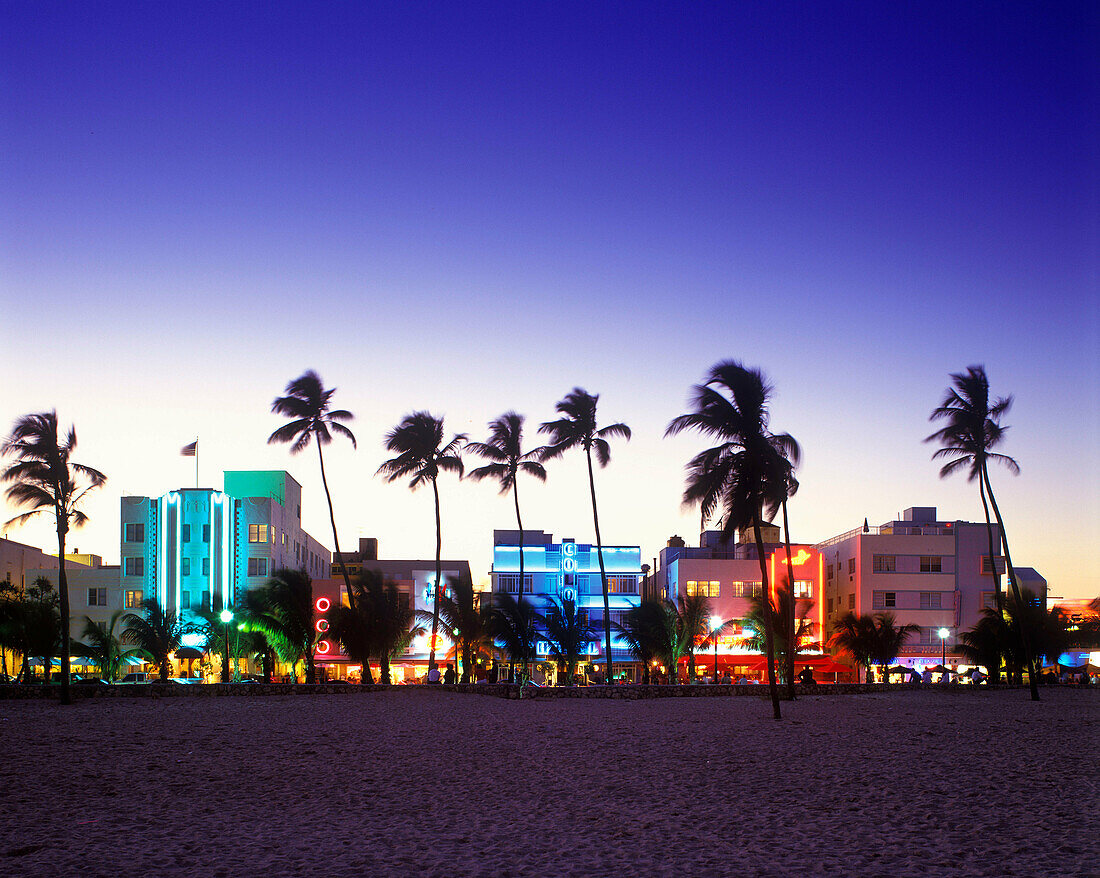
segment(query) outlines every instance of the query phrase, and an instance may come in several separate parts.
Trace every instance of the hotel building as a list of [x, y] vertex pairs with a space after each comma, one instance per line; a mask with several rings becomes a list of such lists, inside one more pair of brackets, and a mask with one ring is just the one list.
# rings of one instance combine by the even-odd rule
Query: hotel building
[[[995, 589], [989, 553], [989, 540], [985, 523], [939, 520], [936, 507], [911, 507], [896, 519], [877, 527], [864, 526], [822, 542], [815, 547], [825, 560], [825, 620], [830, 630], [848, 611], [859, 615], [889, 612], [896, 616], [896, 624], [916, 624], [920, 632], [908, 640], [899, 657], [899, 664], [918, 668], [939, 663], [945, 654], [948, 664], [961, 661], [956, 647], [959, 635], [977, 624], [984, 609], [993, 607]], [[1020, 587], [1032, 590], [1045, 607], [1046, 581], [1034, 569], [1017, 567]], [[1000, 530], [993, 524], [994, 546], [1000, 548]], [[1004, 573], [1004, 559], [996, 556], [997, 571]], [[1008, 591], [1007, 577], [1002, 577], [1002, 590]], [[941, 640], [940, 629], [946, 629], [947, 637]]]
[[[327, 613], [333, 605], [348, 604], [343, 576], [344, 567], [352, 580], [365, 570], [377, 570], [387, 580], [395, 583], [401, 601], [412, 610], [433, 613], [434, 607], [435, 559], [379, 559], [377, 538], [360, 538], [358, 551], [350, 552], [344, 551], [333, 557], [328, 578], [313, 581], [313, 592], [317, 631], [323, 635], [328, 627]], [[394, 682], [417, 679], [427, 674], [430, 632], [414, 637], [401, 657], [391, 660], [391, 675]], [[343, 655], [337, 642], [322, 637], [315, 650], [315, 661], [328, 677], [343, 678], [361, 673], [361, 668]], [[444, 588], [449, 580], [471, 577], [470, 563], [465, 560], [441, 560]], [[453, 644], [443, 635], [437, 645], [438, 661], [445, 667], [444, 657]], [[375, 668], [374, 673], [377, 681], [379, 670]]]
[[301, 486], [285, 471], [229, 471], [224, 473], [224, 490], [182, 488], [157, 498], [132, 496], [121, 498], [121, 583], [126, 607], [138, 606], [143, 599], [154, 598], [166, 609], [175, 612], [192, 608], [235, 605], [243, 589], [262, 586], [277, 568], [303, 569], [313, 578], [327, 575], [331, 553], [301, 528]]
[[[699, 547], [688, 547], [680, 537], [673, 536], [661, 551], [654, 573], [645, 580], [646, 597], [669, 598], [682, 605], [684, 597], [702, 595], [708, 598], [713, 616], [730, 623], [718, 640], [717, 659], [720, 672], [760, 679], [766, 672], [765, 660], [746, 643], [756, 634], [744, 621], [763, 590], [758, 551], [752, 530], [741, 531], [733, 544], [722, 544], [720, 530], [702, 532]], [[798, 656], [801, 665], [829, 666], [833, 663], [821, 656], [820, 641], [825, 619], [822, 600], [824, 581], [823, 558], [813, 545], [794, 543], [791, 548], [797, 616], [801, 621], [803, 653]], [[769, 583], [774, 595], [777, 584], [787, 581], [786, 554], [778, 526], [767, 524], [761, 532]], [[714, 673], [715, 651], [713, 645], [696, 652], [696, 670], [699, 675]]]
[[[520, 535], [518, 530], [495, 530], [493, 565], [490, 572], [492, 593], [524, 594], [540, 611], [548, 605], [551, 597], [561, 601], [573, 601], [599, 635], [599, 642], [590, 644], [589, 651], [592, 656], [602, 654], [604, 609], [602, 585], [597, 547], [566, 538], [555, 544], [552, 535], [539, 530], [524, 530], [523, 554], [524, 567], [522, 587], [520, 581]], [[610, 617], [613, 622], [621, 622], [625, 612], [640, 605], [641, 552], [639, 546], [604, 546], [602, 551], [608, 583]], [[635, 660], [613, 632], [612, 639], [612, 656], [617, 673], [625, 671], [633, 678], [638, 672]], [[538, 661], [548, 661], [549, 645], [541, 639], [536, 646]]]

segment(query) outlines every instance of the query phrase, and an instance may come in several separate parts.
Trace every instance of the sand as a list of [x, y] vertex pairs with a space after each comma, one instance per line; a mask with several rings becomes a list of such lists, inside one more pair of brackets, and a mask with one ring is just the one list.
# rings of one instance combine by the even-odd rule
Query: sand
[[754, 698], [510, 701], [418, 688], [378, 695], [88, 700], [63, 709], [56, 702], [0, 702], [0, 876], [167, 876], [576, 875], [1023, 876], [1100, 875], [1097, 754], [1100, 693], [1048, 690], [1036, 705], [1022, 691], [810, 696], [784, 706], [785, 720], [775, 724], [768, 703]]

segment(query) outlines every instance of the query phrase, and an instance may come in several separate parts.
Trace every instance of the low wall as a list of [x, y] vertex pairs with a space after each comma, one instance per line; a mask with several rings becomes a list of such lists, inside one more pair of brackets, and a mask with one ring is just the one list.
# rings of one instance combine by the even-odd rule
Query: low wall
[[[69, 688], [73, 699], [254, 696], [359, 695], [398, 691], [411, 693], [441, 691], [509, 699], [538, 700], [569, 698], [628, 699], [723, 697], [769, 697], [769, 688], [764, 685], [652, 685], [630, 684], [570, 687], [521, 687], [511, 684], [406, 685], [353, 685], [336, 683], [306, 684], [263, 683], [211, 684], [182, 684], [153, 682], [144, 684], [74, 685]], [[1026, 686], [990, 685], [891, 684], [841, 683], [794, 687], [799, 695], [835, 696], [868, 693], [900, 693], [917, 691], [968, 692], [991, 690], [1026, 689]], [[0, 685], [0, 700], [25, 699], [58, 699], [60, 692], [59, 685], [8, 685]], [[1100, 694], [1100, 685], [1061, 687]], [[786, 687], [781, 687], [781, 698]]]

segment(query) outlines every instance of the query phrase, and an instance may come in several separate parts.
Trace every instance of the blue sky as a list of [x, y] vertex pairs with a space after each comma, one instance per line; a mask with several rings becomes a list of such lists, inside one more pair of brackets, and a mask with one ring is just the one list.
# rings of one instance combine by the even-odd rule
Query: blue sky
[[[765, 369], [777, 386], [773, 423], [805, 446], [794, 537], [815, 541], [913, 505], [937, 505], [948, 518], [976, 519], [981, 505], [965, 481], [940, 482], [922, 439], [950, 372], [984, 362], [996, 393], [1017, 395], [1006, 450], [1020, 460], [1022, 475], [998, 477], [1019, 560], [1046, 573], [1055, 593], [1093, 594], [1100, 527], [1097, 114], [1099, 14], [1093, 4], [502, 4], [132, 4], [0, 3], [0, 319], [9, 342], [0, 420], [52, 406], [79, 428], [83, 456], [110, 475], [83, 543], [116, 558], [119, 493], [157, 494], [192, 478], [177, 448], [199, 434], [204, 483], [218, 485], [220, 469], [288, 467], [307, 488], [307, 526], [324, 539], [325, 519], [314, 461], [267, 447], [270, 401], [291, 377], [315, 367], [355, 414], [360, 451], [333, 450], [338, 523], [349, 536], [377, 535], [387, 557], [431, 554], [431, 499], [376, 480], [383, 432], [414, 407], [446, 415], [450, 427], [482, 440], [486, 421], [512, 407], [540, 423], [573, 385], [600, 392], [603, 416], [636, 429], [600, 479], [604, 535], [654, 555], [672, 532], [694, 538], [696, 515], [680, 511], [681, 466], [701, 443], [659, 436], [713, 361], [734, 357]], [[444, 494], [446, 551], [488, 568], [493, 527], [510, 527], [510, 506], [485, 485], [453, 484]], [[579, 460], [556, 465], [546, 486], [527, 487], [527, 524], [583, 540], [592, 536]], [[46, 543], [47, 527], [8, 530], [13, 539]]]

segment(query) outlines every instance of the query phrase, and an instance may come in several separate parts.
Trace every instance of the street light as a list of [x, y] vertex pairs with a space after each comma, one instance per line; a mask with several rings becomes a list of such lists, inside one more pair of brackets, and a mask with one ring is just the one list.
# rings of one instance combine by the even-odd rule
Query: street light
[[230, 609], [226, 608], [220, 612], [220, 618], [225, 627], [225, 651], [223, 659], [222, 680], [223, 683], [228, 683], [230, 678], [229, 665], [229, 625], [234, 618], [234, 614]]
[[937, 633], [941, 640], [941, 665], [946, 666], [946, 639], [949, 635], [949, 629], [945, 627], [939, 628]]
[[710, 624], [712, 631], [712, 635], [714, 642], [714, 683], [717, 684], [719, 680], [718, 667], [718, 634], [723, 624], [722, 617], [713, 614], [710, 618]]

